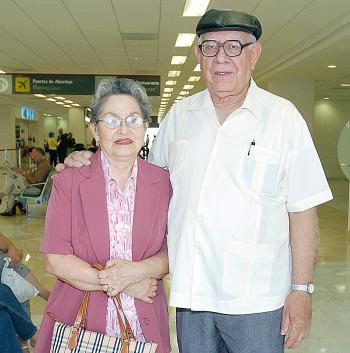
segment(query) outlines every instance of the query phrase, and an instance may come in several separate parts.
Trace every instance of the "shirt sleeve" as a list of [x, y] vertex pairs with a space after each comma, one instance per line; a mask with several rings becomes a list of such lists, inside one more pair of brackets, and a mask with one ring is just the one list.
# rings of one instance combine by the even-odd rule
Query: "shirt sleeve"
[[40, 251], [43, 253], [49, 253], [66, 255], [73, 254], [71, 222], [72, 201], [71, 199], [72, 175], [71, 171], [64, 171], [54, 177], [53, 185], [49, 203], [48, 206], [46, 215], [44, 237], [42, 242]]
[[160, 167], [165, 169], [169, 169], [169, 146], [171, 142], [175, 140], [175, 129], [174, 122], [175, 116], [174, 109], [171, 109], [162, 122], [156, 138], [152, 145], [148, 159], [149, 162]]
[[333, 197], [327, 181], [318, 155], [305, 121], [300, 114], [296, 111], [297, 117], [292, 144], [292, 148], [289, 166], [287, 172], [287, 183], [286, 187], [287, 195], [287, 208], [289, 212], [300, 212], [311, 208], [331, 200]]

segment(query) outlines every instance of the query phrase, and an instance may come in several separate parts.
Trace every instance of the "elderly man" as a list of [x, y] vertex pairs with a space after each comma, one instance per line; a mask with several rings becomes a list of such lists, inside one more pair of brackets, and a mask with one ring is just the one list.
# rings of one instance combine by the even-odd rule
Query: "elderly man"
[[170, 170], [173, 194], [169, 210], [168, 241], [170, 269], [172, 280], [170, 305], [177, 306], [177, 329], [180, 352], [281, 353], [283, 349], [296, 347], [306, 335], [310, 325], [312, 284], [318, 236], [315, 206], [330, 200], [332, 196], [304, 119], [289, 101], [258, 88], [251, 76], [261, 52], [261, 44], [257, 42], [262, 32], [260, 22], [254, 16], [234, 11], [212, 9], [200, 19], [196, 31], [199, 38], [195, 53], [200, 64], [207, 89], [179, 102], [168, 115], [161, 127], [151, 152], [150, 161]]
[[[16, 174], [16, 182], [12, 182], [11, 178], [9, 178], [9, 182], [5, 185], [4, 189], [0, 192], [0, 204], [3, 198], [6, 194], [8, 197], [8, 201], [7, 208], [5, 212], [1, 213], [1, 216], [14, 216], [13, 210], [12, 212], [16, 196], [20, 195], [22, 190], [18, 189], [18, 182], [17, 184], [19, 178], [23, 179], [23, 187], [33, 184], [41, 183], [45, 181], [50, 171], [51, 167], [50, 163], [46, 158], [45, 152], [42, 148], [34, 147], [29, 155], [32, 161], [35, 165], [35, 171], [29, 171], [19, 168], [15, 168]], [[40, 194], [41, 189], [33, 186], [33, 187], [27, 189], [28, 193], [35, 195]]]
[[[312, 284], [318, 237], [316, 206], [333, 198], [304, 119], [291, 103], [258, 87], [250, 76], [261, 53], [261, 44], [257, 42], [262, 33], [261, 24], [254, 16], [236, 11], [212, 9], [202, 16], [197, 26], [198, 44], [195, 49], [207, 89], [177, 103], [167, 116], [151, 149], [150, 161], [170, 171], [173, 191], [168, 220], [168, 245], [171, 280], [170, 305], [177, 307], [177, 330], [180, 353], [282, 353], [285, 348], [295, 348], [307, 334], [310, 326]], [[67, 164], [77, 166], [87, 162], [77, 155]]]

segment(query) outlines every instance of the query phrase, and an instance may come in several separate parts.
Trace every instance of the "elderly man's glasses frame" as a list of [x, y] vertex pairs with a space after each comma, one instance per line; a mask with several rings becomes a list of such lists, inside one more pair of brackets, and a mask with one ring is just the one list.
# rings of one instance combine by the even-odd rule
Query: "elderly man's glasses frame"
[[98, 122], [103, 122], [106, 127], [110, 129], [118, 128], [119, 127], [123, 124], [128, 127], [134, 129], [140, 128], [146, 121], [146, 120], [139, 116], [135, 115], [131, 115], [126, 118], [127, 119], [122, 119], [116, 116], [111, 115], [107, 115], [102, 119], [98, 119]]
[[209, 57], [213, 57], [217, 55], [219, 51], [220, 48], [222, 47], [226, 55], [230, 57], [234, 57], [239, 56], [244, 48], [252, 44], [254, 44], [253, 42], [243, 43], [242, 43], [238, 40], [228, 40], [223, 43], [219, 42], [215, 40], [205, 40], [200, 44], [198, 45], [203, 55], [204, 56]]

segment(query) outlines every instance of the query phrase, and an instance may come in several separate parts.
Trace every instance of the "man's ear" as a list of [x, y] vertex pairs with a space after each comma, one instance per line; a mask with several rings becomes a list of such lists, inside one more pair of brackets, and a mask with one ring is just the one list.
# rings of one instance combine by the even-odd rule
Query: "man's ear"
[[198, 45], [196, 43], [194, 50], [195, 50], [195, 54], [197, 58], [198, 63], [200, 63], [201, 51]]
[[251, 70], [253, 71], [255, 67], [261, 53], [262, 49], [261, 43], [257, 42], [255, 43], [254, 43], [250, 49], [250, 50]]

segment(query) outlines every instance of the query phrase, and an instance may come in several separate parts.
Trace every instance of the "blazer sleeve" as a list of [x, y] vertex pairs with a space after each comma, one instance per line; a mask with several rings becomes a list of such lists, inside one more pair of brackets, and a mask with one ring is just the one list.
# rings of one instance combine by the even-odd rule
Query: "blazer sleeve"
[[50, 253], [66, 255], [73, 254], [72, 237], [72, 189], [73, 175], [71, 170], [66, 170], [54, 176], [53, 186], [48, 206], [46, 215], [44, 236], [40, 251], [43, 253]]

